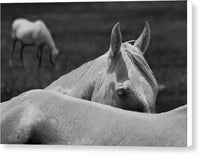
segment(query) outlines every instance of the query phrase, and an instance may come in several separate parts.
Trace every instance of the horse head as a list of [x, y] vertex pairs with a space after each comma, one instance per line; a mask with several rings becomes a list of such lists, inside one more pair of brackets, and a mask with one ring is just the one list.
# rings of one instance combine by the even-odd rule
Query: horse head
[[95, 60], [85, 74], [83, 75], [69, 95], [105, 104], [125, 109], [143, 112], [155, 112], [155, 101], [157, 96], [158, 88], [158, 84], [154, 76], [152, 71], [144, 58], [144, 54], [148, 47], [150, 39], [150, 31], [149, 24], [146, 22], [142, 33], [137, 40], [129, 41], [122, 43], [122, 37], [120, 29], [120, 23], [117, 23], [113, 28], [111, 33], [110, 42], [110, 48], [106, 53]]

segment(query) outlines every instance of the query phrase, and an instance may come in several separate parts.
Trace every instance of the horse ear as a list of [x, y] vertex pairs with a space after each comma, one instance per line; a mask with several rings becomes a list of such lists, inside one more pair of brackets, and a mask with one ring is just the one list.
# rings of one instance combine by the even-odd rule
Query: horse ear
[[145, 53], [146, 49], [147, 50], [150, 40], [150, 27], [147, 21], [146, 20], [144, 28], [142, 33], [136, 41], [135, 40], [134, 46], [138, 48], [138, 49], [144, 53]]
[[120, 23], [116, 23], [118, 24], [115, 24], [113, 28], [111, 33], [110, 44], [110, 50], [109, 55], [110, 53], [110, 57], [115, 57], [120, 50], [122, 42], [122, 38], [120, 28]]

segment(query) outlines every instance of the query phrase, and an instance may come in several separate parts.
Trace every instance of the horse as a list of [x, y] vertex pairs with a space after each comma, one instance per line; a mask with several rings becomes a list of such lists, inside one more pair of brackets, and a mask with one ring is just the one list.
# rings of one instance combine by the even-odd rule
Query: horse
[[137, 40], [131, 41], [127, 41], [122, 44], [122, 37], [120, 27], [120, 23], [115, 24], [112, 30], [110, 40], [110, 47], [108, 51], [104, 54], [94, 60], [86, 63], [74, 70], [69, 73], [64, 75], [45, 88], [45, 90], [51, 90], [59, 92], [63, 94], [87, 100], [109, 105], [120, 108], [128, 110], [151, 113], [155, 112], [155, 101], [157, 96], [159, 85], [155, 78], [153, 73], [145, 59], [144, 54], [148, 47], [150, 39], [150, 28], [148, 22], [145, 22], [144, 28], [142, 33]]
[[16, 44], [18, 40], [21, 44], [20, 51], [20, 58], [22, 66], [23, 67], [24, 67], [23, 52], [25, 47], [28, 46], [37, 46], [37, 53], [38, 65], [39, 69], [41, 67], [42, 55], [45, 45], [49, 48], [50, 54], [50, 61], [53, 66], [55, 66], [55, 62], [57, 62], [59, 57], [60, 53], [56, 46], [49, 30], [45, 24], [42, 20], [37, 20], [33, 22], [30, 21], [26, 19], [20, 18], [14, 20], [11, 27], [11, 36], [13, 41], [12, 52], [11, 50], [11, 55], [8, 62], [11, 67], [12, 65], [12, 61]]
[[106, 105], [104, 105], [81, 99], [65, 95], [54, 91], [46, 90], [41, 90], [32, 90], [22, 94], [21, 95], [1, 104], [1, 144], [39, 144], [74, 145], [101, 145], [134, 146], [171, 146], [182, 147], [187, 145], [187, 105], [183, 106], [168, 112], [156, 114], [135, 112], [121, 109]]

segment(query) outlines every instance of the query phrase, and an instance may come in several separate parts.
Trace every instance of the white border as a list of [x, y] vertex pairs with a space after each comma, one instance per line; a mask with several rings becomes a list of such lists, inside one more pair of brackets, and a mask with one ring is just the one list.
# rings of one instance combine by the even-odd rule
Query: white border
[[[120, 154], [125, 151], [124, 150], [128, 151], [126, 153], [132, 154], [133, 152], [132, 151], [136, 152], [134, 153], [144, 154], [145, 152], [149, 154], [149, 151], [158, 150], [153, 155], [158, 154], [160, 155], [160, 153], [166, 154], [171, 153], [175, 154], [178, 150], [179, 153], [186, 154], [186, 150], [179, 151], [181, 150], [174, 148], [166, 148], [168, 149], [162, 148], [155, 148], [133, 147], [133, 149], [128, 148], [126, 147], [125, 149], [121, 147], [116, 149], [116, 151], [111, 151], [115, 149], [111, 149], [104, 147], [97, 147], [95, 150], [95, 147], [91, 148], [81, 146], [77, 147], [71, 147], [71, 149], [68, 148], [70, 147], [52, 147], [54, 146], [46, 147], [44, 146], [42, 149], [37, 146], [30, 146], [26, 147], [14, 146], [6, 147], [1, 145], [0, 149], [4, 148], [4, 151], [8, 149], [11, 154], [16, 154], [16, 151], [22, 154], [23, 155], [27, 155], [26, 151], [31, 151], [30, 154], [40, 153], [43, 154], [45, 150], [48, 154], [63, 153], [67, 153], [64, 151], [68, 151], [68, 153], [85, 154], [87, 149], [87, 153], [96, 154], [100, 154], [105, 153], [105, 151], [109, 152], [109, 154], [111, 153]], [[192, 5], [191, 1], [188, 1], [187, 6], [187, 59], [187, 95], [188, 113], [187, 117], [188, 121], [188, 130], [187, 135], [188, 137], [187, 142], [187, 146], [191, 146], [192, 144]], [[33, 0], [35, 1], [27, 0], [5, 0], [7, 1], [0, 0], [1, 3], [19, 3], [42, 2], [54, 2], [56, 1], [54, 0]], [[67, 0], [58, 0], [56, 2], [91, 2], [96, 0]], [[111, 1], [124, 1], [122, 0], [108, 0]], [[107, 1], [105, 0], [97, 0], [99, 2]], [[152, 1], [150, 0], [139, 0], [142, 1]], [[128, 1], [137, 1], [135, 0], [125, 0]], [[191, 153], [191, 151], [188, 152]]]
[[[51, 2], [115, 2], [119, 1], [122, 2], [126, 2], [131, 1], [129, 2], [134, 1], [180, 1], [178, 0], [3, 0], [5, 1], [1, 0], [0, 1], [4, 1], [0, 3], [36, 3]], [[183, 1], [185, 0], [181, 0]]]
[[191, 1], [187, 1], [187, 146], [192, 146], [192, 5]]

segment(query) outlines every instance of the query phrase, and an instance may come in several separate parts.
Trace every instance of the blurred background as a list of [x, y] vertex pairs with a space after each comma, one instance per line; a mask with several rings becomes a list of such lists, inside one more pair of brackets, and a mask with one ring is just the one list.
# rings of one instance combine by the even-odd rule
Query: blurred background
[[[53, 3], [1, 4], [1, 102], [8, 100], [21, 93], [28, 90], [38, 88], [44, 88], [62, 75], [67, 73], [88, 61], [94, 59], [103, 54], [108, 50], [111, 30], [115, 23], [121, 22], [121, 26], [123, 41], [135, 39], [142, 33], [145, 20], [149, 22], [151, 29], [151, 39], [149, 47], [145, 55], [146, 59], [153, 71], [159, 83], [165, 85], [165, 89], [159, 92], [157, 100], [157, 112], [161, 112], [170, 110], [182, 105], [187, 104], [187, 5], [186, 1], [154, 1], [150, 2], [108, 2], [62, 3]], [[47, 48], [43, 54], [42, 68], [37, 71], [36, 47], [26, 47], [24, 53], [25, 69], [21, 69], [19, 49], [20, 44], [17, 44], [13, 61], [14, 65], [11, 69], [8, 65], [8, 61], [11, 51], [12, 43], [10, 31], [12, 21], [16, 18], [22, 17], [31, 20], [41, 19], [46, 23], [53, 35], [56, 44], [62, 53], [59, 62], [59, 69], [55, 70], [49, 62], [49, 53]]]

